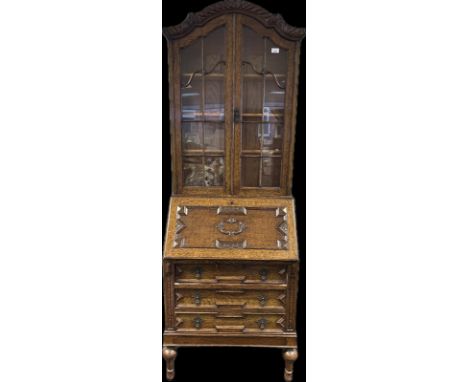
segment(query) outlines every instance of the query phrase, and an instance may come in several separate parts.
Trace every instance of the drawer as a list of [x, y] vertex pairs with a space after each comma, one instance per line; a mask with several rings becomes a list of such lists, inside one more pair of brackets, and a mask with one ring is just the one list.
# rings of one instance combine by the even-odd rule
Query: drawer
[[287, 265], [283, 264], [249, 263], [236, 262], [232, 263], [228, 262], [212, 262], [210, 263], [179, 263], [175, 265], [175, 281], [178, 283], [215, 283], [238, 284], [287, 284]]
[[283, 332], [285, 327], [285, 318], [283, 314], [245, 314], [232, 312], [230, 313], [198, 313], [188, 314], [186, 313], [176, 314], [176, 330], [183, 332], [198, 332], [202, 333], [206, 332], [217, 333], [248, 333], [255, 332], [276, 333]]
[[217, 310], [226, 307], [239, 308], [247, 310], [252, 309], [274, 309], [277, 311], [284, 311], [286, 300], [286, 290], [256, 290], [234, 289], [225, 289], [176, 289], [175, 296], [176, 309], [193, 308], [198, 308], [213, 309]]

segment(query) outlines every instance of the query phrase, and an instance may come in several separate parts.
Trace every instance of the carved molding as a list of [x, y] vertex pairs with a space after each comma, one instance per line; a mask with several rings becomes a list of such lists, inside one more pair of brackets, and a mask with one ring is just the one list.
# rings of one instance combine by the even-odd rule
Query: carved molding
[[281, 294], [277, 299], [284, 305], [285, 303], [286, 296], [285, 294]]
[[186, 226], [182, 220], [182, 217], [188, 215], [188, 207], [186, 206], [177, 206], [176, 211], [176, 215], [175, 234], [173, 244], [173, 248], [182, 248], [186, 245], [186, 241], [184, 237], [182, 237], [181, 233], [186, 227]]
[[281, 218], [281, 220], [277, 228], [278, 230], [283, 236], [280, 240], [277, 240], [277, 243], [278, 249], [282, 250], [286, 250], [289, 248], [288, 241], [288, 212], [286, 207], [281, 207], [283, 208], [277, 208], [276, 211], [276, 216]]
[[184, 323], [183, 319], [182, 319], [178, 317], [179, 318], [176, 318], [175, 328], [178, 329], [179, 326], [182, 325], [183, 321]]
[[283, 329], [285, 328], [285, 324], [286, 320], [285, 321], [284, 317], [281, 317], [280, 319], [275, 322]]
[[224, 241], [216, 240], [215, 243], [215, 247], [219, 249], [245, 249], [247, 246], [247, 242], [246, 240], [234, 242], [235, 241]]
[[289, 40], [298, 41], [302, 39], [305, 35], [305, 28], [297, 28], [287, 24], [280, 14], [273, 14], [262, 7], [244, 0], [224, 0], [211, 5], [196, 13], [189, 13], [183, 22], [174, 26], [163, 28], [163, 32], [168, 40], [178, 39], [190, 33], [197, 27], [204, 25], [213, 19], [224, 14], [235, 13], [244, 14], [254, 18], [268, 28], [272, 28], [283, 37]]
[[217, 215], [247, 215], [247, 210], [245, 207], [231, 206], [225, 206], [221, 207], [218, 207], [217, 211]]

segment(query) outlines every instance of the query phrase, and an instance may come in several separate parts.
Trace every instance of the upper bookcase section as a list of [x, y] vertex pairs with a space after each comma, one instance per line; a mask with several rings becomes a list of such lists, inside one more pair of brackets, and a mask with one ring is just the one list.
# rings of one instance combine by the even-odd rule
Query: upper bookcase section
[[168, 42], [169, 83], [173, 195], [225, 196], [232, 195], [249, 197], [276, 196], [286, 196], [291, 194], [294, 140], [296, 125], [297, 93], [299, 68], [300, 42], [305, 34], [305, 29], [288, 26], [280, 15], [274, 15], [256, 5], [246, 1], [228, 0], [211, 5], [198, 13], [190, 13], [182, 24], [163, 29]]

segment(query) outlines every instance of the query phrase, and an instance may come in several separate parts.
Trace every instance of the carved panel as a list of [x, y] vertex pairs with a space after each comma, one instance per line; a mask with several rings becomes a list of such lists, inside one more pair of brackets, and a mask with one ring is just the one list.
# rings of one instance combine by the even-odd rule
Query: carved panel
[[176, 211], [173, 244], [173, 248], [209, 248], [232, 249], [256, 249], [289, 250], [289, 242], [288, 209], [284, 207], [260, 207], [226, 206], [214, 207], [190, 205], [192, 206], [177, 206]]
[[178, 25], [169, 27], [162, 29], [167, 39], [178, 39], [192, 32], [196, 27], [204, 25], [211, 20], [224, 14], [233, 13], [237, 13], [244, 14], [253, 18], [262, 23], [265, 27], [274, 29], [280, 35], [288, 40], [297, 41], [301, 40], [305, 35], [305, 29], [294, 27], [286, 23], [282, 16], [278, 14], [273, 14], [261, 7], [245, 0], [224, 0], [211, 5], [196, 13], [189, 13], [184, 21]]

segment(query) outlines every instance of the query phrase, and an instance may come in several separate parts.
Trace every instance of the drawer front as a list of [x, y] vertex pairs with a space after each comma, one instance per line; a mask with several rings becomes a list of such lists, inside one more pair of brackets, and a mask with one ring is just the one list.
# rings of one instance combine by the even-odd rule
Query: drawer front
[[250, 333], [254, 332], [277, 333], [284, 331], [285, 323], [285, 317], [281, 314], [245, 314], [232, 312], [230, 313], [221, 313], [217, 314], [209, 313], [176, 314], [176, 330], [183, 332], [208, 332], [221, 333], [225, 332], [234, 333]]
[[283, 284], [287, 283], [287, 265], [283, 264], [263, 264], [218, 262], [220, 263], [180, 263], [175, 265], [175, 281], [179, 283], [216, 283], [239, 284]]
[[278, 311], [283, 311], [286, 303], [286, 290], [254, 290], [232, 289], [218, 289], [214, 290], [204, 289], [177, 289], [175, 295], [176, 309], [193, 308], [202, 308], [219, 310], [224, 308], [241, 309], [247, 310], [252, 309], [274, 309]]

